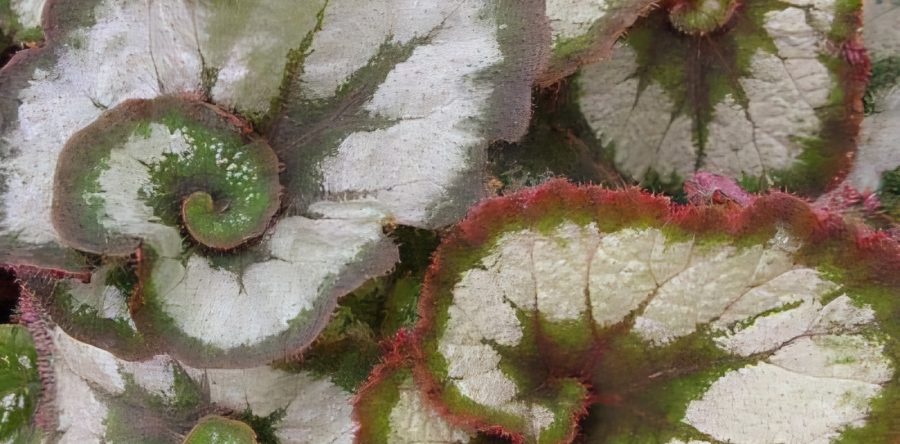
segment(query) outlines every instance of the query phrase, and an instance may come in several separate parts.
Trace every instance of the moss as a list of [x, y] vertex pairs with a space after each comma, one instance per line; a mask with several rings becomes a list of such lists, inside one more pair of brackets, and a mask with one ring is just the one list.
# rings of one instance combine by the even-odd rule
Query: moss
[[641, 184], [643, 188], [654, 193], [664, 194], [673, 198], [676, 203], [687, 203], [687, 196], [682, 186], [684, 179], [673, 171], [666, 177], [653, 170], [649, 170], [645, 174]]
[[884, 209], [890, 216], [896, 220], [900, 220], [900, 167], [883, 172], [881, 178], [881, 182], [879, 186], [878, 195]]
[[875, 60], [872, 66], [869, 82], [863, 101], [865, 113], [869, 116], [877, 111], [877, 103], [880, 95], [886, 92], [897, 84], [900, 77], [900, 56], [892, 56]]
[[277, 444], [281, 443], [276, 434], [275, 426], [286, 416], [286, 409], [282, 408], [276, 409], [266, 416], [257, 416], [248, 408], [236, 417], [236, 419], [250, 426], [255, 433], [259, 444]]
[[503, 183], [501, 191], [514, 190], [522, 187], [538, 185], [550, 177], [563, 176], [577, 183], [593, 183], [614, 186], [622, 185], [624, 181], [615, 171], [612, 160], [612, 150], [605, 150], [588, 125], [577, 104], [578, 87], [577, 75], [553, 88], [535, 92], [535, 107], [527, 134], [518, 142], [496, 142], [489, 147], [488, 154], [491, 173]]
[[329, 378], [333, 383], [352, 393], [360, 387], [383, 354], [379, 343], [393, 337], [400, 329], [411, 328], [419, 318], [416, 309], [420, 287], [428, 261], [439, 240], [436, 232], [401, 226], [394, 228], [390, 235], [399, 246], [400, 262], [390, 275], [373, 279], [340, 300], [332, 318], [310, 349], [305, 352], [300, 363], [282, 365], [281, 368], [291, 371], [308, 370], [319, 376]]

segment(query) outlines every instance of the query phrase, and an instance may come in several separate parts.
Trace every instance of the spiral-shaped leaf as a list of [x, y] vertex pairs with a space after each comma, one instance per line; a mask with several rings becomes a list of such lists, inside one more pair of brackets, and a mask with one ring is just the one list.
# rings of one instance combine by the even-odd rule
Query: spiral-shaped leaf
[[[547, 28], [531, 2], [492, 1], [487, 3], [315, 1], [298, 5], [258, 0], [222, 7], [216, 3], [183, 1], [144, 3], [77, 0], [48, 2], [44, 17], [47, 45], [20, 53], [2, 72], [0, 159], [0, 264], [61, 271], [72, 278], [57, 286], [44, 273], [29, 282], [62, 326], [81, 340], [108, 347], [125, 358], [143, 357], [166, 351], [194, 365], [251, 366], [304, 350], [324, 326], [338, 298], [374, 276], [388, 272], [398, 257], [384, 226], [396, 223], [432, 228], [455, 222], [469, 204], [484, 196], [484, 152], [490, 140], [518, 138], [528, 124], [530, 83], [543, 66]], [[133, 267], [138, 279], [129, 291], [107, 291], [106, 276], [116, 267]], [[100, 299], [111, 301], [121, 310], [103, 312]], [[224, 109], [241, 116], [242, 124], [220, 112]], [[365, 28], [349, 37], [344, 30], [351, 26]], [[194, 97], [196, 102], [182, 103], [173, 97]]]
[[79, 250], [109, 256], [131, 255], [144, 242], [161, 256], [175, 256], [182, 248], [179, 226], [183, 225], [193, 240], [201, 246], [216, 250], [233, 249], [258, 236], [267, 228], [280, 204], [280, 193], [278, 160], [271, 148], [261, 139], [248, 134], [224, 113], [206, 104], [170, 97], [157, 99], [129, 101], [112, 110], [72, 137], [61, 152], [55, 179], [52, 211], [55, 229], [65, 243]]

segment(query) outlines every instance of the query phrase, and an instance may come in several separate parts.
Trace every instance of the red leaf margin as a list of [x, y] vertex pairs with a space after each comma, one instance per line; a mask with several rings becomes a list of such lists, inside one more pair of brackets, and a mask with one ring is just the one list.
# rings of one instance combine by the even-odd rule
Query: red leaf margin
[[[781, 226], [789, 227], [793, 235], [802, 240], [803, 246], [796, 256], [801, 263], [824, 255], [836, 265], [849, 271], [848, 276], [852, 281], [900, 288], [900, 244], [886, 234], [855, 223], [848, 222], [839, 214], [812, 207], [808, 202], [787, 193], [777, 192], [759, 196], [746, 207], [733, 202], [722, 205], [680, 205], [663, 196], [652, 194], [634, 187], [621, 190], [612, 190], [593, 185], [580, 186], [563, 179], [555, 179], [538, 186], [500, 197], [485, 200], [472, 208], [466, 217], [445, 238], [433, 255], [422, 288], [418, 307], [419, 319], [412, 336], [413, 373], [417, 385], [423, 392], [427, 403], [453, 425], [470, 430], [477, 430], [510, 439], [516, 444], [525, 442], [525, 438], [520, 432], [487, 422], [478, 416], [454, 411], [442, 401], [442, 385], [429, 370], [426, 359], [425, 342], [435, 325], [437, 301], [444, 286], [455, 278], [458, 273], [444, 276], [453, 255], [481, 247], [510, 226], [518, 223], [530, 225], [554, 211], [592, 215], [595, 220], [612, 221], [619, 224], [649, 219], [690, 233], [702, 235], [722, 234], [737, 238], [761, 234]], [[577, 433], [577, 423], [586, 413], [593, 400], [590, 396], [573, 416], [572, 434], [562, 442], [571, 443]], [[376, 372], [372, 380], [379, 379]]]

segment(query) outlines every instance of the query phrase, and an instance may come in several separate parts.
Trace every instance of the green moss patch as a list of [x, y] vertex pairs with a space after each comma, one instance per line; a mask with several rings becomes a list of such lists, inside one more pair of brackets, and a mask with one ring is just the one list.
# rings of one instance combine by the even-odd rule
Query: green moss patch
[[236, 419], [245, 423], [251, 427], [255, 433], [260, 444], [279, 444], [279, 440], [276, 434], [275, 426], [286, 416], [286, 408], [280, 408], [273, 411], [268, 416], [258, 416], [248, 409], [242, 412]]
[[878, 192], [878, 195], [884, 209], [890, 216], [896, 220], [900, 220], [900, 167], [893, 170], [885, 171], [882, 175], [881, 181]]
[[518, 143], [498, 142], [491, 145], [488, 152], [492, 174], [501, 182], [501, 191], [514, 191], [523, 187], [535, 186], [552, 177], [562, 176], [578, 183], [592, 183], [619, 186], [625, 183], [615, 170], [609, 150], [605, 150], [594, 135], [577, 106], [578, 87], [576, 77], [560, 83], [551, 89], [536, 91], [535, 106], [528, 133]]
[[868, 86], [863, 100], [865, 112], [868, 116], [878, 111], [877, 104], [880, 95], [897, 85], [900, 78], [900, 57], [896, 56], [891, 56], [873, 62]]
[[304, 353], [299, 363], [279, 364], [280, 368], [290, 371], [310, 371], [319, 376], [328, 378], [335, 384], [349, 392], [355, 392], [364, 382], [383, 355], [383, 348], [378, 344], [391, 339], [399, 330], [412, 328], [418, 319], [416, 308], [421, 284], [429, 258], [440, 240], [435, 232], [401, 226], [394, 229], [391, 236], [400, 247], [400, 262], [390, 275], [373, 279], [340, 300], [331, 320], [311, 347]]

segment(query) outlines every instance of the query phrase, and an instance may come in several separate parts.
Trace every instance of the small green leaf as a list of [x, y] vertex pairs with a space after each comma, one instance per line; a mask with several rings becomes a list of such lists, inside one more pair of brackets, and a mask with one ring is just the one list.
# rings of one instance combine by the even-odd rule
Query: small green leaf
[[257, 444], [256, 435], [251, 427], [244, 422], [229, 419], [219, 416], [209, 416], [200, 420], [185, 440], [183, 444]]
[[25, 328], [17, 325], [0, 324], [0, 440], [12, 439], [18, 436], [23, 430], [27, 428], [31, 417], [36, 407], [41, 388], [37, 367], [37, 356], [31, 336]]

